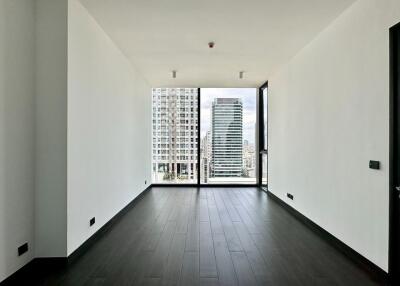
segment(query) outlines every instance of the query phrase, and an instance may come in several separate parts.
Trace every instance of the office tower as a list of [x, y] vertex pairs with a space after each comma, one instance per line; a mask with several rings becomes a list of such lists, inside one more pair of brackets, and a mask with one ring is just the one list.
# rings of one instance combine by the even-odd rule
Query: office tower
[[242, 101], [238, 98], [215, 98], [212, 104], [211, 116], [212, 134], [212, 144], [211, 167], [211, 177], [242, 177], [243, 156], [243, 110]]
[[152, 123], [153, 127], [152, 142], [153, 182], [194, 182], [197, 177], [197, 130], [198, 126], [197, 117], [198, 108], [197, 99], [197, 88], [154, 88], [152, 91], [152, 106], [153, 110], [152, 115]]

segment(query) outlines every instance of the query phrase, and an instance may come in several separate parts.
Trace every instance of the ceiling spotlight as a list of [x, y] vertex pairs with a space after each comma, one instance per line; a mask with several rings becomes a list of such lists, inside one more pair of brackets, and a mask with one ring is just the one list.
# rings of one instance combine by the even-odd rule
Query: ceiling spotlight
[[172, 72], [172, 78], [176, 78], [177, 74], [177, 73], [174, 69]]
[[215, 45], [215, 43], [213, 42], [209, 42], [208, 44], [209, 48], [213, 48]]
[[239, 74], [239, 78], [242, 79], [243, 79], [244, 75], [244, 71], [240, 71]]

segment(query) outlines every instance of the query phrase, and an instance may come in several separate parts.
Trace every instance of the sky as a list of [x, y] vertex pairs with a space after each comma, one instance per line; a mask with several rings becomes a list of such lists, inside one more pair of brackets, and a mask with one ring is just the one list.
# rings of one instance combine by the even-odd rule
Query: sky
[[211, 111], [212, 101], [216, 98], [241, 98], [243, 105], [243, 139], [248, 141], [254, 145], [255, 139], [256, 109], [256, 88], [202, 88], [200, 97], [201, 101], [201, 139], [206, 135], [206, 132], [211, 130]]

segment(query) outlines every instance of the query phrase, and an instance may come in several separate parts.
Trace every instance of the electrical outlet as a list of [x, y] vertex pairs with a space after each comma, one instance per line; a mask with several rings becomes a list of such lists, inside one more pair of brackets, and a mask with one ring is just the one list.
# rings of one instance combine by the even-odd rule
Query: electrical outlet
[[378, 161], [370, 160], [369, 163], [369, 167], [370, 169], [374, 169], [379, 170], [380, 168], [380, 162]]
[[288, 193], [287, 192], [287, 197], [292, 200], [294, 199], [294, 196], [292, 194]]
[[90, 218], [90, 226], [93, 226], [95, 223], [95, 218], [94, 216], [91, 220]]
[[27, 252], [29, 248], [28, 245], [28, 243], [26, 243], [24, 244], [19, 247], [18, 248], [18, 256], [20, 256]]

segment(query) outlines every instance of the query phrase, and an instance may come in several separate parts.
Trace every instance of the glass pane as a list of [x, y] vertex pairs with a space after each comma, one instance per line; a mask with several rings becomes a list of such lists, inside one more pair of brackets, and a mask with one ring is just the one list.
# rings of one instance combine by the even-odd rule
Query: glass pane
[[201, 93], [201, 144], [200, 173], [201, 183], [212, 184], [256, 184], [256, 156], [255, 152], [256, 124], [256, 89], [252, 88], [233, 88], [229, 89], [217, 88], [202, 88]]
[[268, 145], [268, 88], [264, 88], [263, 91], [263, 108], [264, 126], [264, 150], [267, 150], [268, 146], [267, 143]]
[[152, 163], [153, 167], [152, 172], [152, 177], [153, 183], [197, 183], [197, 144], [198, 140], [197, 136], [198, 124], [198, 92], [197, 88], [154, 88], [152, 92]]
[[267, 154], [263, 154], [262, 157], [262, 186], [265, 187], [268, 185], [268, 156]]

